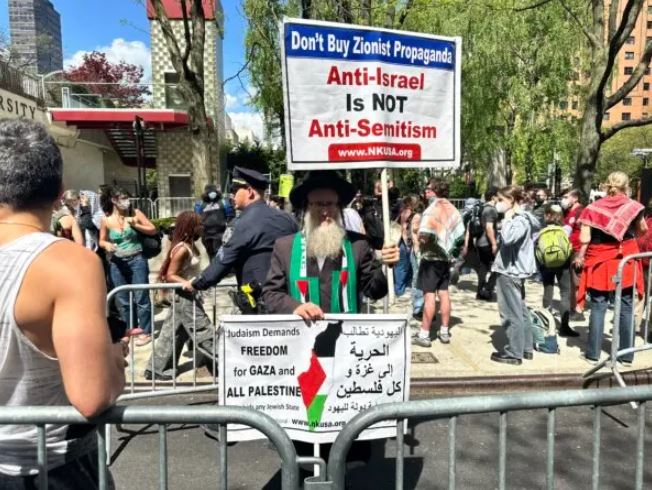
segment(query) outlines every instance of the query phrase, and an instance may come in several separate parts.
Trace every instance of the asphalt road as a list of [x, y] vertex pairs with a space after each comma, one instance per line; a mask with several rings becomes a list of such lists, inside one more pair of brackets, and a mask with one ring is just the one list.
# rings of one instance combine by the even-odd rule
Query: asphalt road
[[[457, 458], [456, 484], [458, 489], [489, 489], [498, 487], [498, 414], [459, 417], [457, 424], [456, 454]], [[547, 414], [545, 410], [513, 412], [508, 416], [507, 441], [507, 489], [545, 489]], [[591, 487], [592, 443], [592, 411], [589, 407], [557, 410], [555, 457], [555, 488], [560, 489], [582, 489]], [[169, 462], [169, 488], [186, 490], [218, 487], [217, 461], [219, 456], [217, 443], [196, 426], [173, 426], [168, 436]], [[435, 489], [448, 487], [448, 421], [439, 420], [417, 423], [406, 437], [405, 489]], [[603, 409], [600, 472], [600, 489], [633, 489], [636, 435], [636, 412], [627, 405]], [[114, 429], [112, 438], [114, 462], [110, 468], [118, 489], [158, 489], [158, 433], [156, 427], [128, 426], [119, 431]], [[228, 467], [229, 489], [280, 489], [280, 461], [271, 445], [266, 440], [232, 444], [228, 450]], [[352, 465], [347, 474], [347, 487], [359, 489], [394, 489], [396, 444], [394, 440], [374, 442], [371, 460], [366, 464]], [[652, 487], [652, 468], [649, 464], [645, 470], [643, 489]], [[650, 454], [652, 435], [647, 430], [644, 447]], [[167, 399], [166, 403], [177, 404], [183, 401]], [[647, 426], [652, 417], [648, 409]]]

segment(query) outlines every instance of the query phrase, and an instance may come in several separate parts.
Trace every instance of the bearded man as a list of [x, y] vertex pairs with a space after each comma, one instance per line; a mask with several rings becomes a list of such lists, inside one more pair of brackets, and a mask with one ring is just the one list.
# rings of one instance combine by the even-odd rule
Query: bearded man
[[[387, 283], [379, 262], [375, 260], [374, 253], [364, 235], [344, 230], [341, 209], [355, 197], [355, 189], [353, 185], [340, 177], [333, 171], [314, 171], [290, 193], [290, 200], [294, 209], [303, 211], [303, 229], [298, 233], [277, 240], [272, 254], [271, 265], [263, 291], [263, 298], [268, 312], [274, 314], [297, 314], [307, 321], [321, 320], [325, 313], [358, 313], [358, 303], [361, 295], [375, 300], [387, 295]], [[381, 253], [381, 263], [392, 266], [398, 262], [399, 254], [397, 245], [383, 246]]]

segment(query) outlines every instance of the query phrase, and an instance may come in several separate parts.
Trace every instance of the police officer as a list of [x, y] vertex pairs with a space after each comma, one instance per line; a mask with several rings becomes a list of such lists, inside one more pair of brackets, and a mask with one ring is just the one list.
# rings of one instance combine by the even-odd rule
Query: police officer
[[230, 192], [234, 197], [234, 204], [241, 212], [235, 223], [232, 236], [213, 259], [210, 265], [196, 278], [183, 284], [185, 290], [205, 290], [217, 284], [234, 268], [238, 286], [255, 283], [264, 284], [270, 265], [272, 251], [277, 238], [296, 233], [299, 226], [289, 214], [269, 207], [262, 198], [269, 183], [265, 176], [254, 170], [236, 167], [234, 169]]

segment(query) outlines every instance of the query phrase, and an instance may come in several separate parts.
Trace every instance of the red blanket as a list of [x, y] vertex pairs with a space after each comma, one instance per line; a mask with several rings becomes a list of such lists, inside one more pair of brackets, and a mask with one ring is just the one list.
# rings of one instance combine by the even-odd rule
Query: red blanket
[[618, 241], [622, 241], [625, 234], [632, 222], [636, 217], [644, 208], [641, 204], [627, 197], [623, 193], [618, 195], [605, 197], [596, 201], [585, 208], [580, 215], [579, 222], [600, 230], [611, 236], [615, 237]]
[[[613, 291], [617, 288], [613, 280], [617, 272], [619, 263], [624, 256], [635, 254], [639, 252], [636, 240], [631, 239], [618, 244], [591, 244], [587, 249], [583, 271], [581, 275], [577, 295], [577, 304], [579, 308], [584, 308], [586, 292], [590, 289], [595, 289], [601, 291]], [[640, 261], [628, 261], [623, 270], [622, 286], [623, 290], [633, 286], [636, 279], [636, 288], [640, 297], [644, 295], [644, 286], [643, 273]]]

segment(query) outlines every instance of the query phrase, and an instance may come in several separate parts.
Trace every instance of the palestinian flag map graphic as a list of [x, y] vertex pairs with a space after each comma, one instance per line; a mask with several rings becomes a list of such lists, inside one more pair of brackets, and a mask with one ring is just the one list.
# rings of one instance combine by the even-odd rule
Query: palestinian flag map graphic
[[307, 415], [310, 431], [314, 431], [320, 422], [328, 394], [332, 385], [332, 377], [334, 364], [336, 344], [342, 332], [342, 321], [328, 323], [326, 330], [316, 336], [308, 370], [298, 375], [298, 379], [303, 401], [307, 411]]

